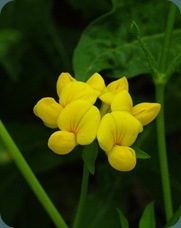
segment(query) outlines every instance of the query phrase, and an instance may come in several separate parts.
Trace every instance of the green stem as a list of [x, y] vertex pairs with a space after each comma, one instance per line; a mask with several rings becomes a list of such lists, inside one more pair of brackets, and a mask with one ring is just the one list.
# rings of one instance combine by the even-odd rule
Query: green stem
[[81, 220], [85, 206], [87, 195], [89, 179], [89, 172], [87, 168], [85, 162], [84, 164], [83, 171], [83, 175], [82, 182], [80, 198], [78, 207], [77, 212], [74, 223], [73, 228], [78, 228], [80, 225]]
[[159, 154], [160, 166], [161, 178], [162, 182], [163, 194], [165, 210], [166, 217], [167, 221], [170, 219], [173, 213], [172, 204], [171, 192], [169, 174], [167, 157], [166, 142], [165, 130], [164, 111], [164, 99], [165, 83], [159, 83], [161, 84], [156, 84], [156, 102], [160, 103], [161, 105], [161, 109], [159, 115], [158, 115], [156, 120], [157, 122], [157, 134], [158, 146]]
[[171, 3], [169, 4], [171, 4], [167, 21], [167, 25], [166, 26], [164, 39], [163, 44], [163, 46], [160, 59], [160, 65], [159, 70], [162, 74], [163, 73], [166, 71], [167, 65], [167, 60], [169, 52], [169, 51], [171, 40], [172, 33], [175, 19], [176, 12], [176, 8], [175, 4]]
[[68, 227], [50, 199], [39, 182], [29, 166], [16, 145], [10, 135], [1, 121], [0, 122], [0, 135], [2, 139], [13, 159], [21, 173], [24, 177], [34, 193], [54, 223], [58, 228], [68, 228]]

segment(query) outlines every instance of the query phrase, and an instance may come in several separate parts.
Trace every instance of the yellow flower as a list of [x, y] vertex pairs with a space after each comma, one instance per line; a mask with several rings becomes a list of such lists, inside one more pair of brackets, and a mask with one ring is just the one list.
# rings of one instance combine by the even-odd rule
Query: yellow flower
[[72, 151], [76, 145], [87, 145], [93, 142], [96, 137], [98, 128], [100, 123], [100, 113], [98, 109], [86, 100], [78, 100], [68, 104], [62, 111], [59, 116], [58, 121], [58, 127], [59, 127], [61, 131], [57, 131], [53, 133], [50, 137], [48, 141], [48, 145], [51, 150], [58, 154], [66, 154]]
[[135, 153], [133, 149], [129, 148], [135, 141], [138, 135], [143, 129], [141, 123], [133, 116], [129, 112], [125, 111], [114, 111], [103, 116], [98, 130], [97, 137], [99, 145], [106, 153], [108, 157], [109, 162], [112, 167], [120, 171], [128, 171], [134, 168], [136, 164], [136, 158]]
[[101, 101], [105, 103], [110, 105], [116, 94], [123, 90], [128, 90], [129, 87], [128, 82], [126, 78], [127, 77], [123, 77], [110, 83], [108, 85], [104, 90], [99, 98], [100, 98]]
[[45, 97], [47, 98], [43, 98], [34, 106], [33, 110], [36, 116], [39, 116], [37, 117], [41, 118], [45, 125], [51, 128], [56, 128], [58, 127], [57, 122], [58, 117], [63, 108], [62, 107], [59, 103], [57, 103], [54, 99], [50, 97]]
[[[72, 102], [80, 99], [82, 100], [86, 100], [92, 104], [94, 104], [96, 100], [99, 93], [100, 93], [99, 89], [102, 90], [103, 88], [103, 84], [102, 80], [103, 80], [100, 75], [96, 74], [93, 75], [92, 79], [90, 79], [89, 83], [84, 83], [84, 82], [77, 81], [73, 78], [72, 78], [70, 74], [66, 73], [62, 73], [59, 77], [57, 83], [57, 92], [59, 96], [59, 103], [56, 102], [53, 98], [49, 97], [42, 98], [34, 107], [33, 111], [34, 111], [35, 115], [42, 119], [45, 125], [51, 128], [55, 128], [57, 127], [57, 123], [58, 117], [60, 113], [68, 104]], [[97, 82], [100, 86], [96, 85], [96, 84], [93, 86], [93, 82]], [[92, 84], [92, 87], [88, 84]]]
[[132, 99], [128, 91], [127, 90], [123, 90], [116, 95], [112, 102], [111, 106], [111, 110], [114, 111], [128, 111], [141, 122], [142, 126], [144, 126], [148, 124], [155, 119], [159, 112], [161, 107], [161, 105], [157, 103], [151, 103], [145, 102], [138, 104], [133, 107], [133, 104]]

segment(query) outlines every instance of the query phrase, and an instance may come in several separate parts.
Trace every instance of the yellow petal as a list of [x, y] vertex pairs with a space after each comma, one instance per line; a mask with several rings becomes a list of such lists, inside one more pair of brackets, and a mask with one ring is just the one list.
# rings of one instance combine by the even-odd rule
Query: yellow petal
[[58, 154], [62, 154], [62, 155], [70, 153], [74, 148], [77, 145], [76, 140], [75, 134], [71, 132], [63, 131], [55, 131], [50, 137], [48, 141], [48, 147], [54, 152]]
[[93, 88], [89, 85], [83, 82], [75, 81], [77, 82], [71, 82], [66, 85], [63, 90], [60, 96], [60, 104], [64, 107], [68, 104], [74, 101], [81, 99], [81, 100], [85, 100], [91, 103], [92, 104], [94, 104], [97, 98], [96, 94], [95, 93]]
[[139, 133], [143, 130], [140, 122], [128, 112], [122, 111], [114, 111], [114, 112], [104, 115], [101, 121], [98, 131], [97, 138], [100, 146], [104, 151], [108, 153], [113, 147], [115, 145], [129, 146], [133, 144], [135, 141]]
[[111, 110], [114, 111], [126, 111], [131, 112], [133, 104], [132, 99], [128, 91], [126, 90], [122, 90], [124, 91], [119, 92], [115, 97], [112, 102], [111, 106]]
[[115, 95], [124, 90], [128, 90], [129, 88], [128, 82], [126, 78], [127, 77], [123, 77], [110, 83], [102, 93], [99, 98], [105, 103], [110, 104], [111, 104], [112, 100], [114, 99]]
[[43, 98], [34, 106], [33, 110], [36, 116], [39, 116], [37, 117], [41, 118], [45, 125], [51, 128], [55, 128], [57, 127], [57, 123], [58, 117], [62, 110], [63, 109], [61, 105], [54, 100], [54, 99], [50, 97], [45, 97], [47, 98]]
[[122, 111], [115, 111], [110, 114], [113, 116], [116, 127], [116, 140], [115, 144], [125, 146], [131, 146], [135, 141], [139, 133], [142, 132], [143, 128], [139, 121], [133, 116], [128, 112]]
[[107, 92], [104, 91], [103, 94], [100, 95], [99, 98], [101, 101], [105, 103], [110, 105], [113, 100], [115, 96], [115, 94], [114, 93], [107, 90]]
[[108, 84], [107, 89], [112, 92], [116, 94], [121, 91], [124, 90], [128, 90], [129, 88], [128, 82], [126, 78], [127, 77], [123, 77], [119, 79], [112, 82]]
[[81, 120], [91, 107], [93, 105], [88, 102], [84, 100], [79, 100], [72, 102], [65, 107], [62, 111], [61, 114], [58, 119], [58, 125], [61, 130], [64, 130], [76, 133], [78, 126]]
[[94, 73], [87, 81], [86, 83], [88, 84], [94, 89], [97, 96], [98, 97], [102, 92], [105, 88], [105, 84], [104, 80], [100, 74], [96, 73]]
[[58, 78], [56, 86], [57, 90], [57, 93], [59, 97], [63, 89], [67, 84], [68, 83], [74, 81], [76, 81], [70, 74], [66, 72], [62, 72]]
[[112, 113], [107, 113], [109, 114], [104, 115], [102, 119], [101, 120], [97, 134], [97, 137], [99, 145], [105, 152], [109, 152], [113, 147], [115, 143], [116, 139], [115, 138], [116, 126], [112, 115], [110, 114]]
[[159, 112], [160, 111], [161, 105], [157, 103], [148, 103], [144, 102], [146, 103], [141, 103], [137, 105], [132, 108], [132, 115], [136, 117], [141, 123], [144, 126], [148, 124], [155, 119]]
[[117, 145], [109, 152], [108, 156], [108, 160], [111, 166], [115, 169], [119, 171], [129, 171], [133, 169], [135, 167], [136, 163], [136, 157], [135, 152], [132, 148], [123, 146], [119, 146]]
[[95, 140], [97, 133], [100, 122], [100, 113], [97, 107], [93, 106], [92, 106], [83, 117], [80, 122], [78, 126], [76, 134], [77, 138], [77, 140], [78, 144], [83, 145], [87, 145], [91, 143]]

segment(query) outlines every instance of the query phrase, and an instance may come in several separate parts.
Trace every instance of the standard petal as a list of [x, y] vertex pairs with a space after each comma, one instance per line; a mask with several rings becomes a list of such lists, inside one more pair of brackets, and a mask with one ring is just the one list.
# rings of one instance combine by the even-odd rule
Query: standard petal
[[98, 141], [99, 145], [106, 153], [110, 151], [113, 147], [115, 145], [116, 137], [116, 124], [111, 113], [107, 113], [109, 114], [104, 115], [102, 119], [101, 120], [98, 131], [97, 136]]
[[108, 160], [111, 166], [115, 169], [119, 171], [129, 171], [133, 169], [135, 167], [136, 163], [136, 157], [135, 152], [132, 148], [123, 146], [121, 146], [115, 145], [112, 150], [108, 153]]
[[93, 105], [84, 100], [78, 100], [73, 102], [72, 102], [65, 107], [62, 111], [58, 119], [58, 125], [61, 130], [70, 131], [70, 132], [74, 132], [76, 133], [80, 123], [82, 119], [88, 111], [92, 106]]
[[107, 89], [112, 92], [116, 94], [121, 91], [124, 90], [128, 90], [129, 88], [128, 82], [126, 78], [127, 77], [123, 77], [119, 79], [114, 81], [109, 84], [108, 83]]
[[143, 102], [145, 103], [141, 103], [137, 105], [132, 108], [132, 115], [136, 117], [141, 123], [144, 126], [148, 124], [155, 119], [159, 112], [161, 107], [161, 105], [157, 103], [149, 103]]
[[68, 83], [74, 81], [75, 81], [77, 80], [73, 78], [70, 74], [66, 72], [62, 72], [58, 78], [56, 86], [58, 96], [60, 96], [61, 93], [63, 89], [67, 84]]
[[122, 111], [115, 111], [111, 113], [111, 114], [114, 120], [116, 128], [116, 132], [114, 132], [115, 136], [115, 144], [124, 146], [128, 146], [132, 145], [135, 141], [138, 135], [143, 129], [143, 128], [140, 122], [133, 116], [128, 112]]
[[98, 129], [100, 122], [100, 113], [97, 107], [93, 106], [90, 107], [90, 108], [80, 121], [78, 127], [76, 131], [76, 135], [78, 144], [83, 145], [87, 145], [93, 142], [96, 137]]
[[63, 90], [60, 96], [60, 104], [64, 107], [68, 104], [72, 102], [80, 99], [81, 100], [85, 100], [91, 103], [92, 104], [94, 104], [97, 98], [96, 94], [95, 93], [93, 88], [89, 85], [83, 82], [75, 81], [77, 82], [71, 82], [66, 85]]
[[77, 145], [76, 140], [75, 134], [71, 132], [63, 131], [55, 131], [50, 137], [48, 141], [48, 147], [54, 152], [58, 154], [62, 154], [62, 155], [70, 153], [74, 148]]
[[96, 73], [94, 73], [87, 81], [86, 83], [90, 85], [94, 90], [97, 96], [98, 97], [102, 92], [105, 88], [105, 84], [104, 80], [100, 74]]
[[113, 100], [111, 104], [111, 110], [114, 111], [126, 111], [131, 112], [133, 104], [132, 99], [128, 91], [126, 90], [124, 90], [122, 91], [117, 94], [116, 95]]
[[37, 117], [41, 118], [45, 125], [51, 128], [57, 128], [57, 123], [58, 117], [63, 109], [61, 105], [54, 100], [54, 99], [50, 97], [45, 97], [47, 98], [43, 98], [34, 106], [33, 110], [36, 116], [39, 116]]

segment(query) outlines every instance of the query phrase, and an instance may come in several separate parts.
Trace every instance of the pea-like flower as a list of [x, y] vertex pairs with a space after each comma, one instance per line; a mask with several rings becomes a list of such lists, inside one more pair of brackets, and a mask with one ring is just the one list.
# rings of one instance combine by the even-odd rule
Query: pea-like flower
[[130, 147], [135, 141], [138, 135], [143, 129], [141, 123], [132, 115], [126, 111], [116, 111], [109, 113], [105, 114], [102, 119], [98, 130], [97, 137], [99, 145], [106, 153], [108, 157], [108, 160], [111, 166], [117, 170], [122, 171], [130, 171], [135, 167], [136, 163], [136, 158], [135, 151]]
[[111, 111], [128, 111], [141, 122], [142, 126], [144, 126], [148, 124], [155, 119], [158, 114], [160, 110], [161, 106], [159, 103], [154, 103], [144, 102], [133, 106], [133, 102], [131, 97], [128, 91], [126, 90], [122, 90], [124, 91], [119, 92], [114, 98], [111, 104]]
[[105, 88], [102, 92], [99, 98], [102, 102], [102, 104], [100, 110], [102, 116], [106, 113], [110, 111], [110, 106], [113, 100], [118, 93], [124, 90], [127, 90], [128, 92], [129, 86], [128, 82], [126, 78], [127, 77], [123, 77], [110, 83]]
[[60, 130], [53, 133], [50, 137], [48, 141], [48, 145], [51, 150], [58, 154], [67, 154], [73, 150], [77, 145], [87, 145], [91, 143], [95, 140], [100, 122], [100, 113], [97, 107], [96, 107], [89, 102], [85, 100], [78, 100], [70, 103], [63, 109], [58, 118], [58, 126]]
[[105, 84], [103, 78], [97, 73], [93, 74], [86, 83], [75, 80], [69, 73], [63, 73], [58, 77], [56, 88], [57, 86], [57, 93], [59, 98], [59, 102], [56, 102], [53, 98], [49, 97], [42, 98], [34, 107], [33, 111], [34, 111], [35, 115], [42, 119], [43, 123], [47, 126], [52, 128], [56, 128], [58, 127], [57, 122], [59, 116], [62, 110], [70, 103], [77, 100], [85, 100], [89, 102], [93, 105], [103, 89], [105, 88]]

